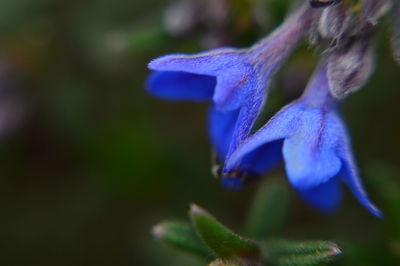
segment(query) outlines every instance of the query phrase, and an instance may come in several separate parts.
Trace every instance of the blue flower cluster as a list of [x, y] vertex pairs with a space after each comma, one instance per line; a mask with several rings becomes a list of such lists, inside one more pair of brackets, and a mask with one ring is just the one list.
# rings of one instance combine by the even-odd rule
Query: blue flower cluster
[[[375, 5], [371, 6], [371, 0], [367, 0], [361, 16], [363, 21], [353, 19], [354, 15], [338, 1], [311, 0], [309, 4], [302, 5], [286, 19], [284, 23], [268, 36], [249, 48], [243, 49], [221, 48], [192, 55], [182, 54], [174, 54], [161, 57], [149, 62], [149, 68], [154, 71], [149, 76], [147, 86], [149, 92], [157, 97], [172, 100], [183, 101], [210, 102], [209, 115], [209, 136], [219, 160], [223, 162], [223, 167], [219, 173], [223, 186], [239, 189], [246, 179], [263, 174], [284, 160], [288, 180], [305, 201], [324, 212], [333, 212], [340, 206], [342, 184], [346, 184], [361, 204], [375, 216], [381, 217], [381, 213], [369, 200], [361, 182], [357, 169], [346, 127], [338, 111], [339, 101], [362, 86], [373, 71], [374, 59], [371, 39], [372, 17], [374, 22], [384, 13], [385, 1], [374, 1]], [[329, 47], [301, 97], [283, 108], [262, 127], [252, 134], [254, 124], [266, 102], [268, 94], [268, 85], [273, 75], [310, 31], [312, 42], [329, 41]]]

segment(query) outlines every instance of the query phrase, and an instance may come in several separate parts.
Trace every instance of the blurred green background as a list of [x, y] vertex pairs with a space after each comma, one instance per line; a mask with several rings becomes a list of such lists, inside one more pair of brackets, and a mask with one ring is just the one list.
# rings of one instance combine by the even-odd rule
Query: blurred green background
[[[206, 104], [168, 102], [152, 98], [145, 92], [146, 64], [150, 59], [171, 52], [194, 52], [220, 45], [247, 46], [271, 30], [281, 21], [290, 1], [274, 0], [242, 0], [220, 1], [201, 0], [193, 16], [179, 17], [193, 10], [181, 6], [170, 7], [170, 1], [154, 0], [89, 0], [85, 1], [17, 0], [0, 0], [0, 265], [201, 265], [192, 258], [175, 253], [152, 239], [150, 230], [153, 225], [166, 218], [185, 218], [190, 202], [196, 202], [207, 208], [233, 229], [241, 227], [247, 208], [257, 186], [257, 181], [239, 192], [224, 191], [210, 173], [210, 151], [206, 130]], [[392, 60], [389, 42], [389, 21], [383, 21], [377, 37], [379, 59], [375, 74], [366, 87], [344, 103], [343, 113], [348, 123], [361, 172], [372, 198], [385, 212], [386, 218], [381, 221], [371, 217], [348, 192], [342, 208], [336, 215], [328, 216], [317, 213], [301, 202], [293, 189], [289, 218], [282, 236], [293, 239], [323, 239], [336, 241], [344, 250], [344, 256], [337, 265], [400, 265], [400, 194], [399, 181], [400, 165], [399, 66]], [[302, 91], [320, 52], [304, 44], [275, 77], [265, 119]], [[283, 169], [277, 169], [274, 175], [285, 181]], [[170, 15], [164, 15], [168, 5]]]

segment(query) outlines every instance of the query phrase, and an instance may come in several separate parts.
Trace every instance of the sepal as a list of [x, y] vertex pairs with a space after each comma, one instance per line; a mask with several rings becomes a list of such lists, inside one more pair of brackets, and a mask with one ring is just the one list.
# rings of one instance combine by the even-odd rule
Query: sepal
[[240, 236], [233, 232], [222, 224], [208, 212], [195, 204], [192, 204], [189, 213], [192, 223], [197, 232], [206, 245], [211, 249], [216, 256], [222, 259], [240, 258], [244, 258], [252, 260], [258, 257], [260, 253], [260, 249], [256, 243]]
[[207, 248], [198, 236], [194, 229], [189, 223], [181, 221], [166, 221], [155, 225], [152, 229], [152, 235], [158, 240], [164, 243], [169, 246], [204, 259], [209, 259], [213, 258], [211, 251]]

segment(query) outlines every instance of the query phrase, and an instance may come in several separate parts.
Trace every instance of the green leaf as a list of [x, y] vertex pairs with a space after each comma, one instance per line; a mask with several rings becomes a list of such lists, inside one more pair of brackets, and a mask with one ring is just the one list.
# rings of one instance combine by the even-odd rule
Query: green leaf
[[194, 226], [197, 232], [205, 243], [214, 253], [218, 257], [222, 259], [237, 258], [243, 258], [247, 260], [255, 260], [260, 255], [260, 250], [257, 244], [234, 233], [223, 225], [205, 210], [196, 205], [192, 204], [189, 215]]
[[276, 240], [272, 240], [263, 243], [263, 257], [264, 261], [274, 262], [274, 264], [281, 265], [318, 265], [328, 263], [332, 261], [337, 257], [343, 253], [335, 243], [327, 241], [291, 241], [278, 239]]
[[153, 227], [152, 232], [153, 236], [164, 243], [170, 246], [204, 259], [209, 259], [213, 258], [213, 257], [210, 251], [203, 243], [196, 233], [192, 226], [189, 223], [180, 221], [165, 221]]
[[245, 226], [245, 232], [248, 237], [261, 239], [272, 236], [276, 236], [281, 232], [287, 217], [290, 195], [290, 194], [287, 188], [282, 182], [274, 180], [269, 180], [263, 183], [259, 189], [253, 201]]

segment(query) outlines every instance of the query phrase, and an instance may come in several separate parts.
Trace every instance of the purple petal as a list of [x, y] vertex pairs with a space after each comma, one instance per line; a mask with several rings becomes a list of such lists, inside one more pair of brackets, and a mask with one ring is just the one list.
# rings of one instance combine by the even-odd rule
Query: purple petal
[[182, 100], [203, 101], [210, 100], [214, 92], [216, 81], [215, 77], [181, 72], [159, 71], [161, 72], [154, 72], [149, 75], [147, 82], [147, 90], [152, 94], [157, 97], [170, 100]]

